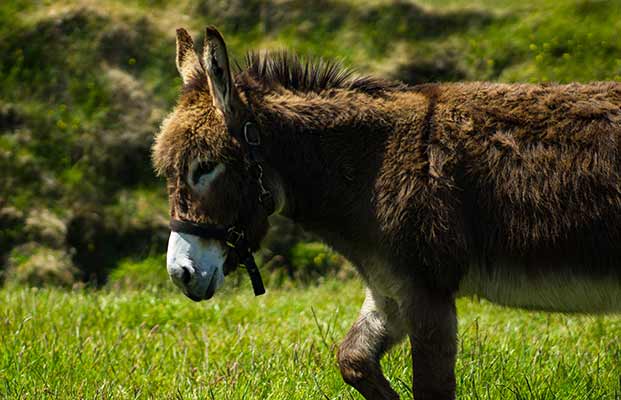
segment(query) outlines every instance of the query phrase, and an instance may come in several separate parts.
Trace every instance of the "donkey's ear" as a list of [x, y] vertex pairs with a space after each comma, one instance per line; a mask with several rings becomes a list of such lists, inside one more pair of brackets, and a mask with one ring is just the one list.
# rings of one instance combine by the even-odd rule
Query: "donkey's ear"
[[176, 31], [176, 62], [177, 68], [182, 78], [184, 83], [188, 83], [194, 74], [201, 70], [200, 62], [196, 53], [195, 53], [193, 40], [187, 31], [183, 28], [178, 28]]
[[223, 37], [215, 27], [211, 26], [206, 28], [205, 43], [203, 53], [203, 59], [207, 74], [210, 89], [214, 105], [222, 112], [225, 117], [230, 116], [233, 106], [234, 87], [229, 66], [229, 61], [226, 46]]

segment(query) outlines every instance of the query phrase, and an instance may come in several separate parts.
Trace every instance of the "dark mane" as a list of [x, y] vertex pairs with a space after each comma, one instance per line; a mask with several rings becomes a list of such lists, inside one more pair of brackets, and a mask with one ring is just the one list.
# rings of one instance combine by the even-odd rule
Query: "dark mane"
[[331, 89], [344, 89], [362, 92], [374, 96], [388, 92], [406, 88], [406, 84], [381, 79], [366, 75], [359, 75], [350, 69], [345, 68], [340, 62], [329, 60], [300, 57], [296, 54], [284, 51], [276, 52], [250, 52], [246, 55], [243, 65], [237, 64], [238, 73], [247, 73], [255, 80], [268, 89], [280, 86], [295, 91], [319, 93]]

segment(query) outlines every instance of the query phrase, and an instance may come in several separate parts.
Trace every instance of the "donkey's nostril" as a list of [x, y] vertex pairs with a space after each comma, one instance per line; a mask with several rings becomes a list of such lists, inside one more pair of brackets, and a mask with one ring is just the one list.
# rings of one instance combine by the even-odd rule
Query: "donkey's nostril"
[[182, 267], [183, 271], [181, 279], [184, 285], [186, 285], [190, 282], [191, 278], [191, 274], [189, 269], [186, 267]]

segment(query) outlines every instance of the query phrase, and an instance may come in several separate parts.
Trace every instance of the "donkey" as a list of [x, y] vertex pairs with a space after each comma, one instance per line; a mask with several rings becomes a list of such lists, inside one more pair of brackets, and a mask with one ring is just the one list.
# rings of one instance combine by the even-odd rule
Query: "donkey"
[[456, 382], [454, 372], [457, 347], [456, 296], [476, 295], [506, 306], [567, 312], [620, 312], [621, 304], [621, 83], [546, 85], [471, 83], [409, 85], [354, 74], [332, 62], [304, 61], [290, 53], [252, 54], [232, 73], [224, 39], [214, 27], [208, 27], [201, 59], [188, 32], [178, 29], [176, 62], [184, 87], [175, 109], [163, 123], [152, 150], [155, 170], [167, 178], [172, 222], [166, 265], [172, 281], [195, 301], [209, 299], [224, 282], [224, 275], [241, 263], [249, 267], [256, 292], [264, 291], [250, 252], [257, 250], [268, 228], [268, 215], [278, 213], [293, 219], [352, 261], [366, 285], [366, 297], [359, 316], [338, 350], [338, 361], [343, 379], [368, 399], [398, 399], [381, 371], [379, 359], [407, 335], [412, 347], [414, 399], [454, 399]]

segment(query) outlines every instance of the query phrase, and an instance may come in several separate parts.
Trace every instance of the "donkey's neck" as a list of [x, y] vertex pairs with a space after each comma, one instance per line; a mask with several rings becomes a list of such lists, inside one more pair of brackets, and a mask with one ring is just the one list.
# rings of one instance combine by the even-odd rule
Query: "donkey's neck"
[[309, 230], [319, 234], [332, 245], [340, 247], [335, 241], [345, 237], [365, 235], [375, 230], [376, 224], [372, 209], [373, 184], [380, 165], [385, 141], [390, 131], [391, 121], [383, 110], [382, 99], [343, 90], [335, 90], [319, 95], [314, 93], [301, 96], [289, 94], [266, 96], [255, 103], [255, 110], [265, 138], [266, 163], [272, 175], [268, 179], [276, 189], [277, 204], [281, 207], [283, 214], [291, 218]]

